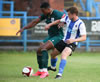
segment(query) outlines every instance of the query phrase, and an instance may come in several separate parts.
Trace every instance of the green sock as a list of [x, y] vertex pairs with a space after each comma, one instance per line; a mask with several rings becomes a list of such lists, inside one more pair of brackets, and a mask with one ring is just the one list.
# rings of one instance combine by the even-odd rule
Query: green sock
[[48, 52], [45, 50], [42, 51], [42, 56], [43, 68], [47, 68], [48, 66]]
[[37, 53], [37, 60], [39, 67], [39, 69], [43, 69], [42, 57], [42, 54], [40, 57]]

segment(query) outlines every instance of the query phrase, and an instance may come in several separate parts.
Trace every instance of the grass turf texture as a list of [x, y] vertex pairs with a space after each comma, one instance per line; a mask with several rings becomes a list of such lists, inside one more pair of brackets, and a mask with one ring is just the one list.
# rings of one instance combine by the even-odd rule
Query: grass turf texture
[[[28, 52], [24, 53], [26, 52], [9, 51], [0, 51], [0, 82], [55, 82], [53, 81], [58, 82], [100, 82], [100, 54], [98, 53], [85, 53], [87, 52], [82, 53], [74, 52], [72, 56], [68, 58], [68, 62], [66, 67], [65, 68], [63, 75], [63, 78], [59, 80], [55, 80], [54, 78], [56, 75], [58, 71], [57, 69], [57, 72], [51, 72], [50, 70], [49, 75], [50, 73], [49, 77], [45, 78], [46, 79], [41, 79], [38, 77], [26, 77], [22, 76], [22, 70], [24, 66], [31, 66], [34, 70], [34, 72], [36, 72], [38, 68], [37, 63], [36, 57], [36, 53], [34, 51], [32, 52]], [[58, 70], [60, 60], [60, 56], [58, 56], [57, 68]], [[49, 58], [49, 66], [50, 64], [50, 56]]]

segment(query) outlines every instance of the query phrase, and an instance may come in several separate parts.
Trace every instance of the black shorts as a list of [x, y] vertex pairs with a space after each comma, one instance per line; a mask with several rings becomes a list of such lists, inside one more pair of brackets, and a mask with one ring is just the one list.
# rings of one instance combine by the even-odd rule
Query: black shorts
[[55, 46], [55, 47], [60, 53], [66, 48], [64, 47], [69, 47], [73, 52], [75, 50], [76, 46], [74, 43], [70, 44], [65, 43], [63, 40], [59, 41]]

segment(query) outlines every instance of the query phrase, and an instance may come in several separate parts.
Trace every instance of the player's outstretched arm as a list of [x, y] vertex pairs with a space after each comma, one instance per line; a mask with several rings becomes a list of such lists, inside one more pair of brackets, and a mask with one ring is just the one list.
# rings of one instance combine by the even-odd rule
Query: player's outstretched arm
[[51, 26], [56, 25], [60, 23], [60, 20], [57, 20], [53, 22], [48, 24], [48, 25], [45, 26], [45, 30], [48, 30]]
[[39, 18], [35, 20], [34, 20], [31, 22], [26, 26], [19, 30], [16, 34], [17, 35], [22, 32], [26, 29], [32, 28], [33, 27], [38, 23], [40, 22], [40, 18]]

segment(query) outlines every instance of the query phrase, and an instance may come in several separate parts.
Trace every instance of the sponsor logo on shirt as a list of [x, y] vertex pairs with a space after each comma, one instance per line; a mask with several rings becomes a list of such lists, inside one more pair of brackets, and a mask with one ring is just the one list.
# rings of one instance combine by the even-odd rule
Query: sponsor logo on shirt
[[54, 22], [54, 18], [51, 18], [51, 22]]

